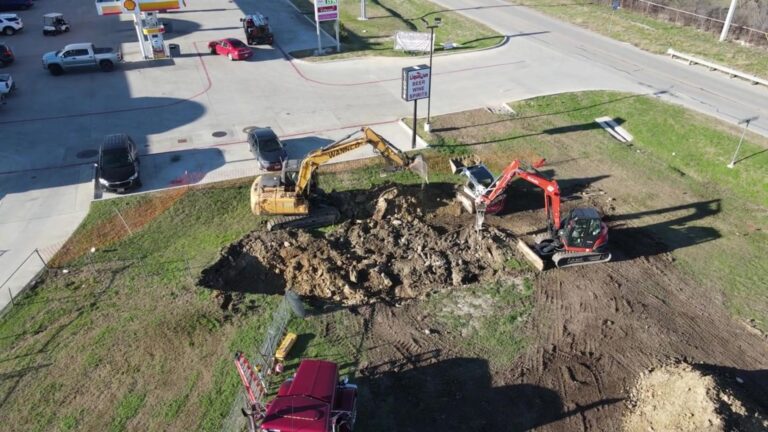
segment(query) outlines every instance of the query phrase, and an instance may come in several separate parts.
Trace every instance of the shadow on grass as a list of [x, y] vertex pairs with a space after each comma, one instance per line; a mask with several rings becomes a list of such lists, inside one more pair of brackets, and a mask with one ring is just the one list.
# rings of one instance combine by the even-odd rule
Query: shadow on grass
[[539, 118], [582, 111], [601, 106], [609, 105], [626, 100], [652, 95], [653, 96], [660, 96], [669, 92], [663, 90], [651, 93], [636, 94], [619, 97], [602, 102], [578, 107], [573, 109], [554, 111], [526, 116], [510, 116], [489, 122], [483, 123], [475, 123], [443, 128], [434, 128], [433, 133], [447, 132], [464, 129], [487, 126], [495, 124], [520, 120]]
[[[612, 243], [618, 251], [614, 255], [614, 261], [626, 260], [666, 253], [676, 250], [716, 240], [722, 237], [718, 230], [709, 226], [690, 225], [721, 213], [721, 199], [712, 200], [622, 215], [612, 215], [606, 218], [611, 228], [610, 234]], [[661, 216], [684, 211], [686, 214], [661, 221], [636, 227], [624, 225], [624, 221], [640, 219], [650, 216]]]
[[[452, 147], [468, 147], [495, 143], [542, 135], [546, 135], [550, 136], [576, 132], [590, 131], [603, 128], [596, 122], [592, 121], [587, 123], [571, 125], [547, 129], [538, 132], [516, 135], [505, 136], [500, 138], [489, 140], [457, 144], [433, 144], [429, 147], [438, 149]], [[618, 126], [626, 122], [623, 118], [612, 118]], [[446, 128], [435, 131], [448, 131], [462, 129], [461, 126], [456, 128]], [[521, 119], [519, 118], [510, 118], [512, 119], [499, 121], [507, 121]]]

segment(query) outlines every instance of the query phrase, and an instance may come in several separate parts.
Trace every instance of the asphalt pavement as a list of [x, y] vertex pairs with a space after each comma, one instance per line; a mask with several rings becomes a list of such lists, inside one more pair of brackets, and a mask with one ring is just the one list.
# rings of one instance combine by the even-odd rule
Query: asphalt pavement
[[[314, 26], [286, 1], [218, 0], [191, 3], [187, 10], [161, 15], [171, 26], [166, 42], [180, 44], [181, 55], [168, 62], [141, 61], [132, 22], [122, 18], [97, 16], [93, 4], [72, 0], [59, 0], [55, 7], [70, 19], [73, 29], [69, 34], [44, 38], [40, 31], [41, 14], [51, 12], [42, 1], [30, 11], [19, 12], [27, 27], [22, 33], [1, 39], [15, 48], [19, 60], [2, 72], [12, 73], [20, 88], [0, 111], [0, 284], [21, 265], [21, 269], [1, 289], [16, 292], [41, 265], [33, 250], [42, 249], [44, 258], [52, 255], [86, 215], [94, 192], [92, 163], [103, 135], [127, 131], [142, 149], [145, 191], [253, 175], [259, 171], [246, 146], [244, 128], [269, 125], [279, 134], [294, 157], [367, 124], [404, 150], [410, 147], [410, 135], [397, 121], [412, 114], [412, 105], [400, 100], [400, 69], [427, 62], [427, 58], [370, 58], [319, 63], [291, 60], [287, 52], [317, 46]], [[767, 90], [722, 75], [651, 54], [499, 0], [439, 0], [440, 4], [491, 26], [509, 37], [501, 47], [478, 52], [434, 56], [432, 114], [437, 115], [548, 94], [589, 89], [607, 89], [652, 94], [728, 121], [754, 115], [762, 117], [750, 128], [768, 136]], [[121, 47], [128, 61], [113, 73], [81, 72], [52, 77], [40, 67], [40, 55], [68, 43], [85, 42]], [[276, 46], [259, 46], [250, 60], [236, 63], [207, 53], [207, 41], [225, 37], [242, 37], [239, 20], [243, 13], [257, 10], [268, 15], [276, 35]], [[7, 292], [0, 292], [0, 307], [10, 299]], [[371, 156], [369, 149], [345, 157]], [[420, 103], [420, 117], [426, 114], [426, 103]], [[323, 45], [334, 44], [323, 34]]]

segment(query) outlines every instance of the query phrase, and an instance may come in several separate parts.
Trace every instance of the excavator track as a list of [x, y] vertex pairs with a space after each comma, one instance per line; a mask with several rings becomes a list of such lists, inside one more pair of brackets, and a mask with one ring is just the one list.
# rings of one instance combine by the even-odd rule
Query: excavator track
[[267, 223], [267, 230], [269, 231], [292, 228], [295, 229], [305, 229], [323, 227], [337, 222], [340, 217], [340, 213], [336, 208], [328, 206], [314, 206], [309, 215], [291, 216], [282, 216], [270, 219]]
[[610, 261], [611, 257], [610, 252], [599, 253], [589, 252], [558, 252], [552, 255], [552, 260], [556, 267], [560, 268], [571, 267], [579, 265], [584, 265], [602, 263]]

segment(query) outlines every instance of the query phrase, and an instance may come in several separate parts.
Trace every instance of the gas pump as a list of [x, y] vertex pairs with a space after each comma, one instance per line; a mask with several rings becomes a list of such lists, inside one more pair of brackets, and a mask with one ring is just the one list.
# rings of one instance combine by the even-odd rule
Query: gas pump
[[[143, 59], [161, 59], [170, 57], [163, 36], [165, 29], [157, 14], [161, 11], [184, 9], [187, 5], [185, 0], [96, 0], [96, 6], [98, 14], [104, 16], [122, 14], [128, 14], [132, 15]], [[150, 49], [146, 49], [148, 43]]]
[[153, 59], [161, 59], [169, 57], [163, 36], [165, 29], [162, 23], [157, 16], [157, 12], [147, 12], [141, 14], [144, 15], [143, 22], [143, 33], [149, 41], [151, 49], [149, 57]]

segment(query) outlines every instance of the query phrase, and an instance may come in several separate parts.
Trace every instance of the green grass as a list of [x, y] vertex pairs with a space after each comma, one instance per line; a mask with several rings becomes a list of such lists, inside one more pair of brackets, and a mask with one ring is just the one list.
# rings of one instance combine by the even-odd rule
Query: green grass
[[126, 429], [126, 424], [137, 415], [139, 411], [143, 406], [147, 395], [143, 394], [132, 393], [128, 392], [118, 404], [109, 430], [112, 432], [119, 432]]
[[744, 46], [737, 42], [718, 43], [718, 34], [701, 31], [695, 28], [683, 26], [659, 19], [648, 17], [640, 13], [625, 9], [614, 12], [605, 4], [563, 2], [559, 0], [526, 0], [510, 2], [533, 8], [564, 21], [573, 23], [593, 31], [621, 41], [630, 43], [646, 51], [663, 54], [670, 48], [765, 78], [768, 77], [768, 54], [765, 48]]
[[[380, 0], [373, 2], [368, 1], [367, 15], [370, 19], [363, 21], [358, 20], [359, 14], [359, 1], [341, 1], [341, 31], [342, 53], [322, 57], [325, 59], [333, 59], [374, 55], [385, 56], [404, 56], [408, 54], [393, 50], [395, 33], [399, 31], [408, 31], [429, 32], [421, 18], [431, 21], [437, 16], [441, 17], [443, 24], [436, 31], [435, 52], [442, 52], [442, 43], [449, 42], [457, 43], [461, 46], [451, 51], [461, 51], [485, 48], [495, 45], [503, 41], [503, 36], [486, 27], [471, 20], [456, 12], [445, 11], [440, 6], [425, 0]], [[310, 0], [290, 0], [293, 4], [309, 17], [314, 19], [313, 4]], [[297, 57], [313, 56], [314, 49], [290, 53]], [[324, 30], [331, 35], [336, 35], [331, 23], [322, 23]]]
[[[427, 300], [427, 310], [436, 316], [437, 320], [453, 334], [460, 335], [461, 341], [460, 349], [465, 350], [465, 355], [478, 355], [488, 359], [491, 365], [498, 368], [510, 365], [525, 346], [522, 328], [533, 307], [532, 302], [533, 284], [527, 277], [521, 280], [509, 281], [502, 281], [491, 284], [471, 286], [457, 290], [446, 290], [433, 295]], [[515, 271], [528, 267], [524, 264]]]

